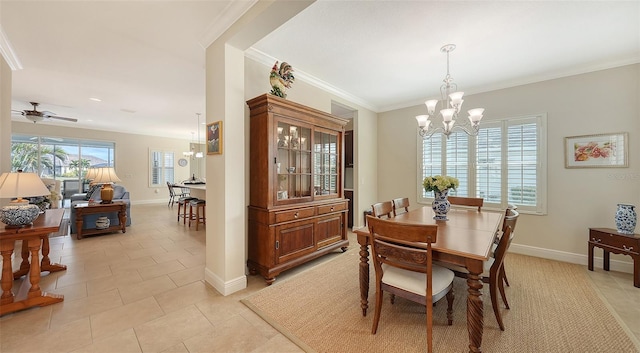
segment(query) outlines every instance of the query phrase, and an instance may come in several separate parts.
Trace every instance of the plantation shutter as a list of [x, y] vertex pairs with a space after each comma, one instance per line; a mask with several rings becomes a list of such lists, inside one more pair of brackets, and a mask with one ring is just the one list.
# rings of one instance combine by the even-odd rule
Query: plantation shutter
[[421, 161], [421, 166], [418, 177], [419, 187], [421, 191], [418, 195], [422, 195], [422, 199], [429, 198], [433, 198], [433, 195], [427, 195], [422, 186], [422, 182], [426, 176], [442, 175], [442, 141], [443, 135], [434, 135], [428, 139], [424, 139], [418, 135], [418, 145], [421, 150], [419, 154], [422, 156]]
[[484, 203], [493, 203], [500, 204], [502, 200], [502, 129], [500, 123], [483, 123], [476, 139], [476, 193], [475, 197], [479, 197], [484, 198]]
[[446, 158], [444, 175], [454, 177], [459, 180], [459, 186], [455, 191], [451, 190], [449, 194], [459, 196], [469, 196], [469, 136], [463, 132], [455, 132], [457, 133], [452, 133], [446, 141]]
[[529, 119], [524, 119], [520, 121], [508, 121], [507, 140], [508, 145], [507, 164], [508, 177], [507, 181], [508, 197], [508, 202], [524, 206], [536, 206], [537, 202], [537, 183], [538, 149], [538, 131], [536, 122]]

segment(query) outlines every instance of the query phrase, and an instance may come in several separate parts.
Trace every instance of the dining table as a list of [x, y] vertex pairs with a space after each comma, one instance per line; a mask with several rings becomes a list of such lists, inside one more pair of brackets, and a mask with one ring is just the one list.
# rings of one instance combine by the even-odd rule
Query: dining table
[[[437, 242], [432, 244], [433, 254], [433, 260], [445, 263], [461, 266], [468, 270], [467, 283], [468, 288], [467, 301], [467, 325], [469, 337], [469, 352], [481, 352], [481, 347], [483, 331], [483, 301], [481, 293], [483, 286], [481, 278], [484, 262], [490, 258], [492, 246], [501, 227], [504, 215], [502, 212], [480, 212], [476, 209], [452, 208], [447, 214], [448, 221], [438, 221], [434, 220], [435, 213], [431, 207], [425, 206], [390, 218], [391, 221], [414, 224], [438, 225]], [[354, 231], [360, 246], [359, 279], [362, 315], [366, 316], [368, 305], [369, 279], [369, 254], [370, 236], [368, 226]]]

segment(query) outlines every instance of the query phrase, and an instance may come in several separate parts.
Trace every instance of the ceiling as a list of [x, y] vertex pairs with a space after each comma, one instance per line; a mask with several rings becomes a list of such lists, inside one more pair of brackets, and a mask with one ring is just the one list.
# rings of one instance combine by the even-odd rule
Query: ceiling
[[[458, 47], [451, 53], [450, 72], [460, 89], [470, 94], [640, 62], [640, 1], [489, 1], [475, 2], [453, 1], [331, 1], [319, 0], [253, 46], [246, 54], [270, 66], [274, 60], [287, 61], [294, 67], [296, 78], [319, 86], [347, 99], [377, 112], [419, 104], [427, 98], [436, 98], [446, 71], [446, 55], [439, 51], [444, 44], [453, 43]], [[13, 72], [12, 110], [30, 109], [29, 101], [41, 102], [39, 109], [78, 119], [77, 123], [54, 121], [44, 123], [190, 139], [197, 126], [197, 113], [205, 113], [205, 68], [204, 47], [254, 3], [250, 1], [13, 1], [1, 0], [0, 5], [0, 25], [23, 69]], [[14, 121], [26, 121], [22, 116], [13, 116]]]

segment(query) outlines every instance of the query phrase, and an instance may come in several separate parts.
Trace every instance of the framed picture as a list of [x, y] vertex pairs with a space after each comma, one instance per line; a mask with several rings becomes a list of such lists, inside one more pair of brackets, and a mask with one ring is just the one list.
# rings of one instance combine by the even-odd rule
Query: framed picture
[[628, 167], [628, 133], [616, 133], [600, 134], [565, 137], [565, 168], [601, 168]]
[[207, 139], [207, 155], [216, 154], [222, 154], [223, 138], [222, 121], [216, 121], [218, 122], [211, 123], [206, 125], [207, 129], [206, 133]]

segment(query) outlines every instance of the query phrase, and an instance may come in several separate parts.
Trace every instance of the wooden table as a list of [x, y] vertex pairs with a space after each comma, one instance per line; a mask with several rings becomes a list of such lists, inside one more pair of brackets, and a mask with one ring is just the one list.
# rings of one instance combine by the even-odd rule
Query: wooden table
[[[96, 203], [79, 203], [74, 206], [76, 213], [76, 225], [77, 239], [82, 239], [83, 235], [102, 234], [120, 230], [124, 233], [126, 233], [126, 203], [121, 201], [114, 201], [111, 203], [106, 204]], [[93, 228], [87, 229], [83, 229], [83, 215], [109, 213], [111, 212], [118, 212], [119, 225], [111, 225], [104, 229], [99, 229]]]
[[[0, 315], [2, 315], [35, 306], [45, 306], [64, 301], [64, 296], [43, 292], [39, 286], [41, 271], [39, 256], [42, 241], [51, 233], [58, 231], [64, 214], [64, 209], [52, 209], [47, 211], [36, 219], [31, 226], [19, 228], [11, 228], [1, 223], [0, 234], [0, 251], [3, 261], [2, 276], [0, 281], [2, 289], [2, 294], [0, 298]], [[29, 279], [31, 286], [25, 298], [18, 299], [12, 291], [14, 277], [17, 278], [29, 272]], [[23, 252], [23, 260], [19, 270], [12, 274], [12, 256], [16, 240], [23, 240], [23, 251], [26, 246], [27, 253]], [[50, 266], [49, 270], [57, 271], [66, 269], [66, 265], [50, 264], [48, 257], [48, 239], [47, 248], [46, 264]], [[32, 258], [29, 264], [29, 252]]]
[[[479, 212], [475, 210], [451, 209], [448, 214], [449, 221], [437, 221], [433, 219], [434, 213], [431, 207], [422, 207], [394, 217], [392, 220], [406, 223], [427, 224], [438, 224], [438, 241], [433, 244], [433, 259], [465, 267], [469, 272], [467, 279], [468, 290], [467, 303], [467, 324], [469, 335], [469, 352], [481, 352], [481, 348], [483, 329], [483, 303], [481, 295], [483, 284], [480, 276], [483, 271], [483, 263], [489, 259], [491, 248], [497, 233], [501, 228], [504, 213], [492, 212]], [[368, 228], [355, 230], [360, 248], [359, 276], [362, 312], [364, 317], [368, 308], [369, 273], [369, 235]]]
[[632, 256], [634, 267], [633, 274], [634, 286], [640, 288], [640, 234], [623, 234], [614, 229], [608, 228], [589, 228], [588, 255], [588, 269], [593, 272], [594, 247], [598, 247], [603, 249], [603, 269], [608, 272], [610, 268], [610, 252]]

